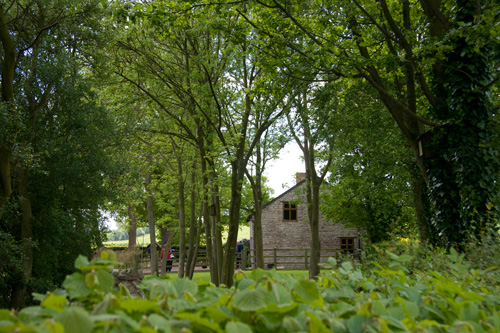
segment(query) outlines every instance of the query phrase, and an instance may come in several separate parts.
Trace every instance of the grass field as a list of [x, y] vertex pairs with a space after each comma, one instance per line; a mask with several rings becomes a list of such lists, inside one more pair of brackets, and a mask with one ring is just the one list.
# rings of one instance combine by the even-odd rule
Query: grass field
[[[119, 241], [108, 241], [104, 242], [104, 246], [107, 247], [127, 247], [128, 245], [128, 240], [123, 240]], [[246, 239], [250, 239], [250, 228], [247, 226], [242, 226], [244, 227], [240, 227], [240, 229], [238, 233], [238, 240]], [[145, 235], [138, 237], [137, 238], [137, 246], [143, 247], [147, 246], [150, 242], [150, 238], [149, 234], [145, 234]], [[227, 238], [227, 232], [223, 232], [223, 242], [225, 242]]]
[[[306, 270], [280, 270], [279, 272], [286, 275], [292, 275], [298, 280], [307, 279], [308, 277], [309, 272]], [[193, 277], [193, 281], [196, 282], [202, 281], [203, 282], [210, 283], [210, 272], [206, 271], [208, 272], [195, 272]], [[173, 273], [170, 273], [166, 274], [165, 279], [177, 279], [177, 272]]]

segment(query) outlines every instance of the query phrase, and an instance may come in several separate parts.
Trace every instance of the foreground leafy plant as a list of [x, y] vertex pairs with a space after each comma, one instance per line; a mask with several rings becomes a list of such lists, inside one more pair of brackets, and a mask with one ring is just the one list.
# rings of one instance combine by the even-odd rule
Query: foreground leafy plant
[[375, 268], [366, 270], [346, 262], [339, 264], [331, 258], [317, 281], [301, 280], [272, 271], [257, 270], [246, 272], [240, 271], [235, 274], [235, 285], [231, 288], [219, 288], [204, 282], [196, 283], [187, 279], [167, 280], [148, 278], [141, 283], [146, 299], [132, 298], [126, 288], [114, 289], [110, 272], [116, 259], [113, 253], [104, 252], [91, 262], [80, 256], [74, 264], [80, 271], [67, 277], [63, 289], [35, 297], [41, 301], [39, 306], [25, 308], [18, 313], [0, 309], [0, 332], [22, 331], [29, 332], [209, 332], [397, 332], [413, 331], [434, 332], [462, 331], [489, 332], [500, 332], [500, 275], [497, 267], [481, 270], [472, 269], [462, 256], [452, 250], [450, 254], [442, 254], [436, 269], [427, 272], [414, 269], [410, 272], [406, 267], [414, 258], [406, 254], [383, 253], [387, 262], [384, 266], [374, 263]]

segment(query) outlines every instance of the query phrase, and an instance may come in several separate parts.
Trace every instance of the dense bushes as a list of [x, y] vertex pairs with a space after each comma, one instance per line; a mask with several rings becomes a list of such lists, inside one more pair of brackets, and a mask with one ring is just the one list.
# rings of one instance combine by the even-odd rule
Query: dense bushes
[[29, 327], [36, 331], [56, 331], [85, 332], [151, 331], [174, 332], [191, 330], [195, 332], [332, 332], [361, 332], [417, 331], [442, 332], [455, 331], [500, 332], [500, 267], [474, 268], [464, 257], [453, 250], [448, 254], [439, 251], [413, 250], [408, 246], [388, 245], [368, 253], [370, 261], [360, 264], [347, 261], [338, 264], [333, 258], [324, 268], [318, 281], [298, 280], [279, 272], [259, 270], [235, 273], [235, 286], [229, 289], [183, 279], [173, 280], [145, 279], [142, 286], [147, 299], [132, 299], [124, 288], [113, 290], [113, 278], [108, 271], [114, 265], [114, 254], [106, 252], [90, 263], [82, 256], [74, 264], [80, 271], [67, 277], [64, 285], [65, 289], [37, 297], [41, 302], [40, 306], [25, 308], [16, 314], [7, 310], [0, 310], [0, 332]]

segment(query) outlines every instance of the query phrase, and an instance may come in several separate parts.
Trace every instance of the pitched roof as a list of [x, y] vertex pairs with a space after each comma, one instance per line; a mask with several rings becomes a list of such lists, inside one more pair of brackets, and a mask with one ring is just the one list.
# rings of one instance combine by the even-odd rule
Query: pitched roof
[[[293, 186], [278, 196], [267, 203], [262, 207], [264, 209], [269, 206], [276, 201], [282, 197], [286, 194], [292, 191], [307, 181], [304, 179]], [[247, 218], [247, 221], [250, 221], [251, 217], [255, 214], [251, 213]]]

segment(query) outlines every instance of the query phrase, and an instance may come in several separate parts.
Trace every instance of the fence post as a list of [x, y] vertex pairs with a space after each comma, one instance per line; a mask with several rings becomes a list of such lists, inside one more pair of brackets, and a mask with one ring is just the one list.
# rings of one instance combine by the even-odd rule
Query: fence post
[[273, 253], [274, 257], [274, 268], [277, 269], [277, 250], [278, 249], [274, 248], [274, 255]]
[[241, 254], [241, 262], [240, 269], [245, 270], [246, 268], [247, 252], [247, 251], [248, 250], [244, 249]]
[[305, 268], [306, 270], [309, 269], [308, 266], [308, 249], [305, 249]]

